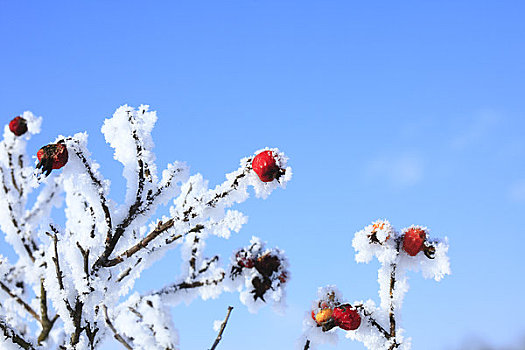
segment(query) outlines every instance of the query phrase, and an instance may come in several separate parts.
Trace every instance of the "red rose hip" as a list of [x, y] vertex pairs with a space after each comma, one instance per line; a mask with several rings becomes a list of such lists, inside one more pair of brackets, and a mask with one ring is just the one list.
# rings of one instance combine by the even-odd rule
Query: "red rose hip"
[[272, 151], [264, 151], [256, 155], [252, 162], [252, 167], [253, 169], [259, 177], [261, 181], [266, 182], [270, 182], [279, 177], [282, 170], [277, 166], [275, 158]]
[[16, 117], [10, 121], [9, 126], [10, 131], [17, 136], [20, 136], [27, 132], [28, 129], [26, 120], [20, 116]]
[[426, 237], [426, 233], [422, 228], [412, 227], [407, 230], [404, 235], [403, 240], [403, 249], [408, 255], [413, 256], [417, 255], [423, 248]]
[[345, 304], [346, 305], [341, 305], [333, 309], [332, 318], [334, 319], [335, 325], [345, 330], [356, 330], [360, 326], [361, 322], [361, 317], [359, 314], [351, 305]]
[[65, 145], [61, 143], [55, 144], [50, 144], [43, 147], [37, 152], [37, 157], [39, 161], [36, 167], [38, 168], [42, 168], [42, 172], [47, 176], [50, 174], [53, 169], [60, 169], [67, 163], [68, 159], [68, 153], [67, 149]]

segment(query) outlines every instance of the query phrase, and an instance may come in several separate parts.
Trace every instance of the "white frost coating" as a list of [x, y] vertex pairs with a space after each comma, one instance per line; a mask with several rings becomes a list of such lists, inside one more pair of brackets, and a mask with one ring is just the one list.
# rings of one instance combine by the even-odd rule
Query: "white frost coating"
[[[413, 225], [403, 229], [398, 233], [387, 220], [378, 220], [355, 233], [352, 243], [356, 253], [355, 258], [357, 262], [369, 263], [374, 256], [382, 264], [378, 271], [379, 295], [381, 303], [378, 308], [372, 300], [362, 301], [357, 301], [351, 304], [359, 314], [361, 318], [361, 325], [355, 330], [345, 331], [346, 337], [363, 343], [368, 349], [381, 350], [388, 350], [395, 344], [395, 349], [409, 350], [411, 345], [410, 338], [404, 337], [404, 329], [400, 327], [400, 313], [404, 297], [409, 288], [406, 272], [410, 270], [415, 271], [421, 271], [425, 278], [434, 278], [437, 282], [450, 273], [450, 265], [448, 255], [448, 239], [438, 240], [430, 237], [430, 232], [427, 227]], [[308, 338], [312, 345], [324, 343], [333, 337], [334, 328], [327, 332], [323, 332], [322, 328], [309, 316], [305, 317], [304, 326], [305, 332], [298, 344], [303, 346]], [[426, 237], [421, 250], [415, 256], [411, 256], [403, 249], [405, 233], [410, 230], [424, 231]], [[320, 289], [320, 299], [312, 306], [312, 311], [315, 315], [322, 308], [320, 303], [325, 302], [325, 307], [334, 308], [321, 296], [330, 294], [334, 287], [330, 286], [326, 289]], [[390, 334], [392, 317], [395, 321], [395, 335]], [[340, 302], [340, 295], [335, 293], [336, 304]]]
[[[0, 145], [0, 227], [20, 259], [14, 265], [0, 255], [0, 314], [6, 316], [1, 319], [0, 348], [11, 348], [16, 333], [32, 344], [50, 323], [38, 320], [54, 320], [48, 336], [38, 348], [80, 350], [97, 348], [105, 337], [118, 337], [135, 349], [178, 349], [178, 334], [171, 321], [170, 307], [199, 297], [203, 299], [216, 298], [224, 291], [239, 291], [241, 300], [253, 311], [268, 302], [278, 309], [284, 306], [284, 286], [289, 279], [288, 263], [282, 250], [266, 249], [259, 239], [253, 239], [250, 253], [255, 262], [251, 268], [240, 268], [236, 260], [226, 269], [217, 255], [205, 256], [206, 240], [212, 235], [227, 239], [247, 222], [247, 217], [231, 207], [249, 198], [252, 186], [255, 196], [265, 198], [276, 188], [284, 188], [291, 177], [291, 169], [287, 164], [287, 157], [277, 149], [271, 149], [281, 170], [279, 178], [269, 183], [262, 183], [251, 167], [254, 155], [243, 158], [238, 168], [226, 175], [224, 182], [212, 188], [199, 173], [190, 176], [189, 168], [184, 162], [174, 161], [158, 177], [151, 132], [158, 116], [143, 105], [137, 109], [122, 105], [101, 127], [106, 140], [114, 150], [114, 158], [124, 165], [123, 176], [127, 183], [126, 200], [119, 205], [110, 200], [110, 182], [103, 177], [98, 163], [92, 159], [87, 146], [88, 134], [78, 133], [70, 137], [59, 136], [48, 144], [63, 143], [68, 151], [68, 163], [48, 176], [34, 170], [36, 159], [28, 157], [26, 150], [27, 141], [40, 130], [41, 118], [26, 112], [21, 116], [27, 120], [28, 132], [17, 137], [5, 125], [4, 138]], [[172, 282], [159, 290], [143, 295], [133, 293], [134, 283], [144, 271], [169, 250], [178, 247], [182, 249], [181, 275], [171, 277]], [[169, 216], [158, 218], [152, 216], [160, 205], [170, 205]], [[63, 204], [65, 217], [52, 218], [52, 208]], [[45, 293], [47, 315], [41, 315], [41, 282]], [[28, 203], [28, 194], [35, 189], [39, 191], [33, 203]]]

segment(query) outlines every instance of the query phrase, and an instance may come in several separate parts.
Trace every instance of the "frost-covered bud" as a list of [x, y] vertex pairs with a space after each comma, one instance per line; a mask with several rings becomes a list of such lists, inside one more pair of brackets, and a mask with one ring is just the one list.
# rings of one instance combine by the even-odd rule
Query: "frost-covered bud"
[[370, 230], [368, 237], [371, 243], [382, 244], [389, 240], [394, 233], [391, 225], [388, 221], [384, 220], [379, 220], [374, 222]]
[[55, 144], [50, 144], [43, 147], [37, 152], [37, 157], [39, 161], [36, 167], [37, 169], [42, 168], [42, 172], [47, 176], [50, 174], [53, 169], [60, 169], [67, 163], [68, 159], [68, 153], [67, 149], [65, 145], [61, 143]]
[[284, 172], [277, 164], [274, 153], [272, 151], [269, 150], [258, 153], [254, 158], [252, 162], [252, 167], [255, 172], [259, 177], [262, 182], [270, 182], [274, 180], [279, 178]]
[[344, 304], [334, 308], [332, 316], [334, 320], [335, 325], [345, 330], [356, 330], [360, 326], [361, 322], [361, 317], [355, 308], [348, 304]]
[[409, 227], [405, 232], [403, 238], [403, 249], [408, 255], [413, 256], [417, 255], [423, 248], [426, 237], [426, 232], [422, 228], [418, 227]]
[[17, 136], [20, 136], [27, 132], [28, 129], [26, 120], [20, 116], [16, 117], [10, 121], [9, 126], [10, 131]]

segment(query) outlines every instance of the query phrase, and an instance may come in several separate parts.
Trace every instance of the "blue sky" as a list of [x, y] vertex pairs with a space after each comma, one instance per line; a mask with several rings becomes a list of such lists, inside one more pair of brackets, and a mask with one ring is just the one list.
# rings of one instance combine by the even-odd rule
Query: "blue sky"
[[[525, 60], [523, 2], [516, 1], [285, 1], [17, 1], [0, 0], [0, 114], [5, 122], [28, 109], [44, 118], [42, 132], [31, 144], [35, 150], [60, 134], [88, 131], [91, 150], [106, 177], [112, 180], [113, 199], [122, 201], [124, 186], [119, 167], [99, 131], [103, 121], [121, 104], [149, 104], [159, 115], [154, 135], [159, 167], [173, 160], [185, 160], [213, 184], [221, 182], [225, 173], [236, 169], [240, 158], [268, 145], [287, 152], [295, 175], [287, 190], [274, 192], [266, 201], [253, 198], [239, 207], [249, 218], [249, 223], [229, 241], [209, 241], [207, 251], [212, 255], [215, 245], [224, 257], [256, 235], [288, 252], [292, 275], [288, 290], [288, 312], [283, 316], [274, 315], [269, 307], [254, 315], [247, 313], [234, 294], [173, 309], [174, 320], [180, 331], [182, 349], [209, 349], [215, 337], [212, 321], [224, 318], [228, 304], [235, 306], [220, 349], [290, 349], [301, 333], [301, 321], [320, 285], [336, 284], [350, 301], [377, 297], [377, 263], [355, 264], [351, 242], [354, 232], [378, 218], [388, 218], [397, 229], [414, 224], [427, 225], [436, 236], [449, 236], [452, 274], [439, 283], [413, 274], [403, 309], [403, 324], [416, 349], [459, 349], [466, 339], [479, 338], [498, 347], [514, 343], [525, 334], [523, 253], [525, 196], [525, 121], [524, 110]], [[141, 292], [170, 281], [165, 277], [178, 271], [179, 257], [175, 252], [147, 272], [138, 287]], [[364, 346], [342, 338], [338, 347], [327, 346], [323, 349], [360, 349]], [[3, 242], [2, 253], [10, 254]]]

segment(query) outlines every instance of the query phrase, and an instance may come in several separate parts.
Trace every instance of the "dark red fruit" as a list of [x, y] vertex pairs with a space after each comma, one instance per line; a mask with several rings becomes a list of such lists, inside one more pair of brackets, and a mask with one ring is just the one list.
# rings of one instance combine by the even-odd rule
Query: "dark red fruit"
[[42, 172], [47, 176], [50, 174], [53, 169], [60, 169], [67, 163], [68, 159], [68, 153], [67, 149], [65, 145], [61, 143], [55, 144], [50, 144], [43, 147], [37, 152], [37, 157], [39, 161], [36, 167], [38, 168], [42, 168]]
[[255, 263], [254, 264], [254, 260], [250, 258], [248, 258], [246, 252], [242, 251], [239, 251], [236, 255], [237, 264], [241, 267], [249, 268], [253, 268]]
[[261, 181], [266, 182], [270, 182], [279, 177], [282, 171], [277, 165], [275, 158], [272, 151], [263, 151], [255, 156], [252, 162], [252, 167], [253, 169], [259, 177]]
[[337, 307], [333, 309], [332, 318], [334, 319], [335, 325], [345, 330], [355, 330], [360, 326], [361, 322], [361, 317], [357, 311], [349, 304], [345, 304]]
[[426, 232], [420, 228], [412, 227], [407, 230], [404, 235], [403, 240], [403, 249], [408, 255], [413, 256], [417, 255], [423, 248], [424, 243], [426, 238]]
[[28, 129], [27, 126], [26, 120], [20, 116], [16, 116], [13, 120], [10, 121], [9, 126], [10, 131], [17, 136], [20, 136], [27, 132]]

